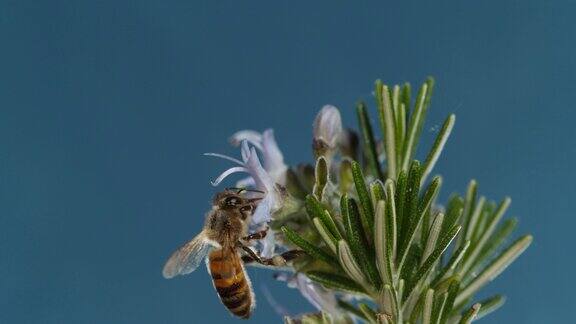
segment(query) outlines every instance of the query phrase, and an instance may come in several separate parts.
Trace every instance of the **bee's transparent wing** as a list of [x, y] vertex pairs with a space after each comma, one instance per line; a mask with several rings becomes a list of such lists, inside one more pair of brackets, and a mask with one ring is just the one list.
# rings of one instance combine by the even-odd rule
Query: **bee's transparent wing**
[[188, 274], [194, 271], [215, 245], [215, 244], [206, 238], [204, 232], [202, 232], [190, 241], [182, 246], [172, 254], [166, 263], [163, 269], [163, 276], [168, 279], [175, 277], [177, 275], [183, 275]]

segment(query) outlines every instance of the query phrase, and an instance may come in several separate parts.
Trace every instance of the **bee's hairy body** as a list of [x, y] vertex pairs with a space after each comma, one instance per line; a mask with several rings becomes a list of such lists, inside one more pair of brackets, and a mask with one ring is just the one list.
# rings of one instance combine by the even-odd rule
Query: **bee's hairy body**
[[212, 208], [207, 215], [203, 230], [197, 236], [174, 252], [164, 266], [163, 272], [164, 278], [172, 278], [177, 275], [184, 275], [194, 271], [202, 260], [206, 258], [207, 267], [212, 278], [215, 289], [222, 302], [232, 314], [241, 318], [248, 318], [253, 310], [255, 303], [250, 281], [244, 269], [243, 262], [239, 248], [247, 249], [250, 253], [255, 254], [242, 243], [248, 232], [248, 224], [256, 206], [256, 202], [262, 198], [246, 198], [238, 191], [226, 190], [215, 195]]
[[250, 281], [244, 269], [241, 258], [238, 252], [237, 243], [243, 237], [247, 235], [247, 218], [251, 215], [254, 205], [240, 197], [229, 194], [228, 199], [237, 199], [237, 207], [227, 207], [217, 202], [227, 198], [214, 197], [214, 207], [208, 214], [204, 228], [207, 238], [219, 244], [220, 248], [210, 252], [207, 259], [207, 265], [212, 278], [215, 289], [222, 302], [232, 314], [242, 318], [248, 318], [254, 306], [254, 298]]

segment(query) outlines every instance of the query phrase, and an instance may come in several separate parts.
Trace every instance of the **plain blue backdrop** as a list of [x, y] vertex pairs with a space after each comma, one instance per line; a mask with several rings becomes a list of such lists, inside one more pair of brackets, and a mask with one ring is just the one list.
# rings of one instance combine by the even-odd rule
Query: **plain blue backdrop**
[[[478, 179], [481, 192], [496, 201], [509, 194], [514, 199], [509, 214], [521, 218], [517, 235], [532, 232], [536, 241], [524, 255], [483, 293], [504, 292], [509, 298], [504, 308], [487, 318], [484, 323], [544, 323], [575, 322], [574, 241], [575, 212], [576, 110], [576, 4], [571, 1], [380, 1], [376, 2], [232, 1], [1, 1], [0, 13], [0, 323], [196, 323], [237, 322], [221, 307], [204, 269], [187, 277], [168, 281], [161, 277], [162, 264], [172, 250], [199, 230], [214, 190], [208, 182], [230, 164], [200, 155], [209, 151], [237, 154], [227, 144], [228, 135], [240, 129], [273, 127], [288, 162], [310, 161], [311, 121], [322, 105], [329, 103], [340, 106], [346, 125], [355, 126], [354, 102], [361, 98], [370, 101], [374, 79], [419, 84], [428, 75], [436, 76], [437, 86], [424, 136], [427, 144], [450, 112], [457, 113], [456, 127], [436, 170], [444, 176], [443, 197], [454, 191], [463, 192], [470, 178]], [[270, 279], [270, 272], [250, 270], [259, 302], [253, 321], [259, 323], [281, 322], [262, 294], [267, 288], [280, 303], [294, 313], [312, 310], [297, 293]]]

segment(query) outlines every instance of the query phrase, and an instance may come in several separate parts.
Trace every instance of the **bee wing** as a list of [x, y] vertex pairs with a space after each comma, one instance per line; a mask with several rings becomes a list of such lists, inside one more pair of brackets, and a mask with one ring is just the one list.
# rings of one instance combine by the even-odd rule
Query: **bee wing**
[[211, 249], [215, 247], [215, 243], [207, 239], [205, 234], [202, 232], [190, 241], [182, 246], [173, 253], [166, 263], [163, 269], [163, 276], [168, 279], [175, 277], [177, 275], [184, 275], [193, 272], [207, 255]]

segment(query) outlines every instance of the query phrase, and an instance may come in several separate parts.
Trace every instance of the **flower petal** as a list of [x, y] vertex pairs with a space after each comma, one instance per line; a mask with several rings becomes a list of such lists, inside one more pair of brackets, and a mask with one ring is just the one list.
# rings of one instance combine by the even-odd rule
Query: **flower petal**
[[273, 231], [269, 230], [267, 233], [266, 237], [260, 241], [262, 245], [262, 248], [260, 252], [262, 257], [267, 258], [274, 256], [275, 248], [276, 246], [275, 235]]
[[273, 180], [270, 176], [262, 166], [259, 159], [257, 154], [254, 148], [250, 148], [250, 154], [245, 162], [245, 166], [248, 170], [255, 182], [257, 189], [264, 190], [267, 192], [271, 192], [275, 189], [275, 184]]
[[262, 150], [262, 135], [259, 133], [255, 131], [251, 130], [242, 130], [233, 134], [230, 139], [230, 143], [235, 146], [239, 146], [243, 141], [246, 141], [258, 148], [260, 150]]
[[207, 156], [211, 156], [220, 158], [231, 161], [235, 163], [240, 165], [244, 165], [245, 164], [241, 161], [235, 158], [222, 154], [217, 153], [213, 153], [209, 152], [210, 153], [205, 153], [202, 155]]
[[240, 180], [236, 182], [236, 187], [241, 188], [246, 188], [255, 186], [255, 183], [253, 178], [251, 177], [245, 177], [247, 178], [240, 179]]
[[260, 224], [271, 221], [271, 211], [273, 200], [271, 195], [267, 194], [259, 203], [251, 218], [251, 223], [255, 225]]
[[234, 173], [241, 172], [247, 172], [248, 174], [249, 170], [247, 168], [243, 167], [234, 167], [230, 168], [225, 171], [213, 181], [211, 181], [211, 183], [213, 186], [217, 186], [228, 176]]
[[284, 158], [282, 153], [279, 148], [275, 139], [274, 134], [272, 129], [268, 129], [263, 132], [262, 137], [262, 147], [264, 167], [270, 174], [275, 181], [283, 186], [285, 183], [285, 174], [287, 167], [284, 162]]

